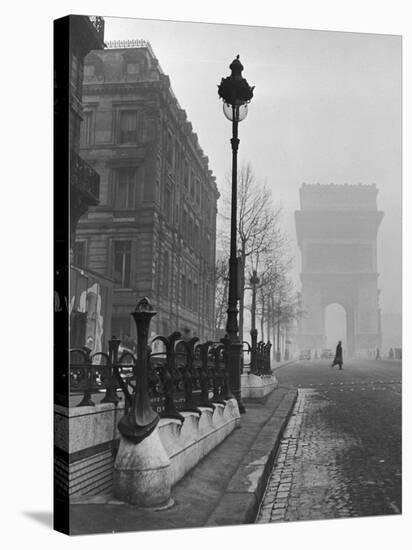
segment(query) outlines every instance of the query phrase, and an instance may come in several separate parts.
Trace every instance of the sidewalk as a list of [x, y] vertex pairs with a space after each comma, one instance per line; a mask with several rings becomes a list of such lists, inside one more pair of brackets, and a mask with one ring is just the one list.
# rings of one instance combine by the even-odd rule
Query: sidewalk
[[72, 503], [70, 507], [71, 535], [132, 531], [198, 527], [250, 523], [254, 521], [276, 454], [283, 430], [291, 413], [297, 394], [296, 390], [280, 387], [274, 391], [262, 402], [245, 401], [247, 412], [241, 416], [241, 426], [207, 456], [173, 488], [172, 493], [175, 503], [173, 507], [161, 511], [145, 510], [101, 497], [95, 497], [88, 502]]
[[297, 359], [290, 359], [286, 361], [282, 361], [278, 362], [274, 360], [271, 361], [271, 370], [274, 371], [278, 370], [278, 369], [295, 362], [297, 362]]

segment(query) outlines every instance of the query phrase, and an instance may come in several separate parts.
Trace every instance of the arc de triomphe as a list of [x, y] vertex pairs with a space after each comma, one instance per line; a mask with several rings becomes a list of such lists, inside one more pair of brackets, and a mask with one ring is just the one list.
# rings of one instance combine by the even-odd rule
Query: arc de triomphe
[[346, 317], [347, 354], [351, 356], [356, 352], [381, 347], [381, 336], [376, 243], [378, 229], [384, 213], [377, 210], [377, 189], [375, 185], [339, 185], [303, 184], [300, 190], [300, 210], [295, 212], [295, 218], [298, 242], [301, 251], [302, 265], [301, 273], [302, 291], [302, 308], [304, 313], [299, 325], [298, 342], [300, 349], [310, 348], [320, 350], [326, 344], [325, 309], [330, 304], [340, 304], [345, 309]]

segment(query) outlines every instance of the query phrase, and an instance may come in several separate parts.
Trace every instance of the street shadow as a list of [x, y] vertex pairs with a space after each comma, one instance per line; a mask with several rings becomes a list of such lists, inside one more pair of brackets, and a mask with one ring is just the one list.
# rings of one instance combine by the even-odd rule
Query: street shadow
[[53, 528], [53, 515], [51, 511], [24, 511], [23, 514], [27, 517], [37, 522], [38, 523], [51, 529]]

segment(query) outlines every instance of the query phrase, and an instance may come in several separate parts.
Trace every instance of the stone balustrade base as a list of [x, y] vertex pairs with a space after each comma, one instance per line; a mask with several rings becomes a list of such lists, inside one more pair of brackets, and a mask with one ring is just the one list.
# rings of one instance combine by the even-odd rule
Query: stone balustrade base
[[252, 398], [264, 398], [270, 393], [278, 386], [278, 382], [274, 374], [268, 375], [257, 375], [249, 373], [243, 373], [241, 376], [241, 395], [243, 399]]
[[[161, 507], [170, 504], [168, 500], [167, 487], [171, 488], [191, 469], [230, 434], [240, 423], [240, 415], [236, 400], [231, 399], [223, 403], [215, 403], [213, 407], [199, 407], [199, 412], [180, 412], [185, 419], [183, 423], [179, 420], [163, 417], [153, 433], [138, 445], [132, 445], [122, 440], [117, 428], [117, 423], [123, 413], [123, 402], [119, 403], [117, 407], [112, 404], [97, 404], [93, 407], [68, 408], [56, 405], [55, 412], [57, 431], [55, 438], [55, 477], [62, 494], [70, 498], [72, 502], [85, 502], [99, 497], [129, 502], [142, 507]], [[159, 492], [152, 499], [149, 495], [152, 484], [154, 493], [162, 483], [167, 490], [163, 493]], [[133, 486], [134, 496], [125, 488], [128, 484]], [[118, 488], [116, 491], [113, 481]]]

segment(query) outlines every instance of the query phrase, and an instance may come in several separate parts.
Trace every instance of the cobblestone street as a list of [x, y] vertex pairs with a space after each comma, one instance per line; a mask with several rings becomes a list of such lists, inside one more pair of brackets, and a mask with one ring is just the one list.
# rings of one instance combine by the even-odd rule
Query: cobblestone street
[[257, 519], [258, 523], [396, 514], [401, 513], [401, 368], [399, 363], [389, 362], [359, 361], [345, 364], [343, 371], [331, 369], [326, 361], [301, 361], [276, 371], [280, 385], [299, 387], [299, 396], [283, 437], [273, 471], [270, 477]]

